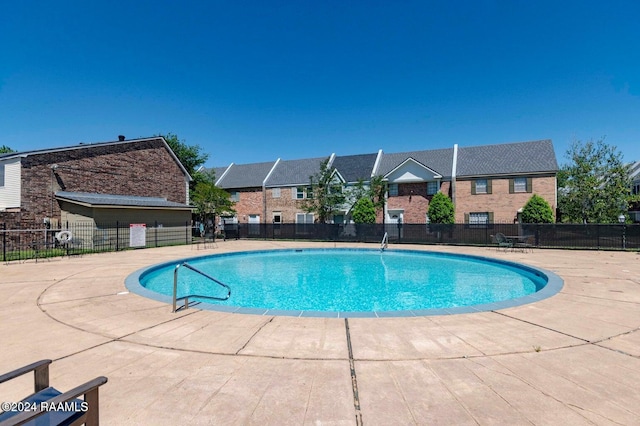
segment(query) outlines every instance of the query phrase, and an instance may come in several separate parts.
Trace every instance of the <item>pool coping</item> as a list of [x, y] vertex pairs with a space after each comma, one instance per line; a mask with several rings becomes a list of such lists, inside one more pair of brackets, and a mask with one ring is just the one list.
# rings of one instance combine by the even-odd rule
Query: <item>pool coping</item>
[[[323, 311], [301, 310], [286, 310], [262, 308], [254, 308], [212, 304], [195, 301], [189, 303], [189, 308], [229, 313], [271, 316], [326, 318], [398, 318], [451, 315], [496, 311], [534, 303], [552, 297], [561, 291], [564, 285], [564, 280], [554, 272], [535, 266], [484, 256], [465, 254], [447, 253], [425, 250], [397, 249], [387, 251], [398, 252], [406, 252], [425, 253], [462, 258], [467, 258], [505, 265], [526, 270], [539, 276], [544, 275], [547, 279], [547, 284], [541, 289], [531, 294], [521, 297], [483, 304], [443, 308], [388, 311]], [[287, 251], [319, 250], [332, 251], [336, 250], [345, 251], [378, 251], [374, 249], [350, 248], [327, 248], [319, 249], [311, 247], [307, 248], [260, 250], [252, 250], [220, 254], [196, 256], [178, 259], [151, 265], [137, 270], [125, 278], [125, 286], [131, 292], [147, 298], [172, 305], [173, 301], [172, 297], [149, 290], [140, 283], [141, 276], [148, 271], [172, 265], [178, 265], [190, 260], [212, 257], [264, 252]]]

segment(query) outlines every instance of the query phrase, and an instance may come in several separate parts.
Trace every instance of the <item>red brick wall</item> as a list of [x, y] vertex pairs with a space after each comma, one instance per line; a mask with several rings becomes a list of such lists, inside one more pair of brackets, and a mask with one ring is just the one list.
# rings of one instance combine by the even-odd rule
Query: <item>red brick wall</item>
[[555, 201], [556, 181], [554, 176], [532, 177], [532, 192], [517, 193], [509, 194], [509, 178], [492, 178], [492, 193], [471, 195], [472, 180], [456, 180], [456, 223], [464, 223], [464, 214], [474, 212], [494, 212], [494, 223], [512, 223], [519, 209], [524, 206], [534, 193], [547, 200], [555, 215]]
[[[43, 217], [60, 217], [60, 210], [57, 202], [53, 200], [53, 191], [90, 192], [123, 195], [163, 197], [170, 201], [185, 203], [187, 195], [185, 176], [179, 166], [174, 160], [161, 139], [152, 139], [121, 144], [96, 146], [91, 145], [78, 149], [31, 155], [22, 159], [22, 213], [23, 220], [41, 221]], [[54, 164], [58, 165], [54, 172], [50, 166]]]
[[[260, 215], [260, 221], [264, 223], [263, 210], [263, 197], [261, 188], [256, 188], [254, 189], [245, 189], [237, 191], [239, 196], [239, 200], [234, 207], [237, 213], [236, 214], [239, 223], [247, 223], [249, 215]], [[234, 193], [234, 190], [230, 191]]]
[[[421, 224], [426, 222], [426, 215], [429, 207], [429, 203], [433, 196], [431, 195], [427, 196], [427, 183], [413, 183], [409, 184], [398, 184], [398, 196], [389, 196], [387, 202], [387, 209], [390, 210], [404, 209], [403, 219], [404, 223], [416, 223]], [[450, 182], [446, 181], [441, 183], [440, 191], [450, 196]], [[379, 221], [382, 219], [379, 216]]]
[[302, 213], [305, 211], [302, 207], [303, 200], [292, 199], [292, 191], [298, 191], [295, 187], [293, 188], [280, 188], [280, 197], [274, 198], [273, 195], [273, 188], [268, 188], [266, 193], [267, 207], [266, 222], [269, 223], [273, 220], [273, 211], [280, 211], [282, 214], [282, 223], [295, 223], [297, 213]]

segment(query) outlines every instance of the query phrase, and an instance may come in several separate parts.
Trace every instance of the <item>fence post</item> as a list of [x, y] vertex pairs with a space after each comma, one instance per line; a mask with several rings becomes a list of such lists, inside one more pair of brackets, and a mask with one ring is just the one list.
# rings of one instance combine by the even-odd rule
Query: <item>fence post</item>
[[155, 247], [158, 247], [158, 240], [157, 236], [158, 230], [158, 224], [157, 220], [155, 221], [154, 222], [154, 237]]
[[[185, 244], [188, 245], [189, 243], [189, 233], [190, 229], [188, 221], [185, 221]], [[215, 233], [215, 230], [214, 231]]]
[[6, 223], [3, 223], [2, 243], [3, 245], [3, 262], [6, 262]]
[[119, 239], [120, 241], [119, 234], [119, 221], [116, 221], [116, 252], [119, 251]]

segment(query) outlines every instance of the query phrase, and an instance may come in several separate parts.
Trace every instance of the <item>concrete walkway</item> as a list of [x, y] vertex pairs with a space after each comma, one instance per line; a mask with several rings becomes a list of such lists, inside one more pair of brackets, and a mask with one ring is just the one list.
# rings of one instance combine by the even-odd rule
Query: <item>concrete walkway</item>
[[[391, 245], [400, 248], [466, 253], [518, 261], [554, 271], [566, 281], [560, 294], [537, 303], [493, 312], [409, 318], [299, 318], [232, 314], [191, 309], [173, 315], [168, 305], [125, 292], [124, 278], [141, 267], [177, 258], [230, 251], [292, 247], [331, 247], [335, 244], [246, 241], [227, 241], [205, 250], [190, 246], [161, 248], [0, 265], [0, 374], [43, 358], [52, 358], [51, 383], [64, 391], [101, 374], [110, 380], [100, 391], [101, 422], [106, 425], [251, 424], [394, 425], [398, 424], [443, 425], [529, 424], [544, 425], [640, 425], [640, 254], [615, 252], [536, 250], [532, 253], [505, 253], [486, 248]], [[0, 386], [0, 401], [15, 401], [31, 391], [32, 376]]]

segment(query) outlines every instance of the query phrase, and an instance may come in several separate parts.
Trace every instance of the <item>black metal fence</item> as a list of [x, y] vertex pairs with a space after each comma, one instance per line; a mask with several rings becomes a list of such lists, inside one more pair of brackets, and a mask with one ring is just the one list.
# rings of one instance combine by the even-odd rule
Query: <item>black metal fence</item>
[[[494, 235], [501, 233], [511, 238], [525, 237], [531, 246], [541, 248], [589, 249], [604, 250], [640, 250], [640, 225], [562, 224], [499, 224], [477, 225], [461, 224], [447, 225], [408, 224], [336, 225], [332, 224], [236, 224], [224, 226], [224, 239], [300, 240], [380, 243], [386, 232], [390, 243], [467, 245], [488, 246], [496, 245]], [[6, 224], [0, 224], [0, 258], [3, 262], [108, 251], [117, 251], [135, 248], [190, 244], [199, 240], [200, 231], [189, 223], [168, 225], [149, 224], [137, 227], [117, 222], [97, 225], [92, 222], [74, 222], [61, 229], [7, 229]], [[60, 231], [68, 231], [72, 239], [60, 238]]]
[[5, 262], [16, 260], [36, 259], [59, 256], [111, 251], [118, 251], [132, 248], [155, 247], [171, 245], [190, 244], [192, 240], [192, 228], [190, 223], [168, 225], [150, 224], [140, 224], [132, 225], [120, 222], [96, 224], [92, 222], [75, 222], [66, 224], [62, 229], [53, 229], [39, 228], [35, 226], [21, 229], [7, 229], [6, 224], [0, 224], [0, 242], [1, 248], [0, 259]]
[[519, 238], [527, 237], [529, 244], [535, 247], [550, 248], [628, 250], [640, 250], [640, 225], [570, 224], [498, 224], [476, 225], [464, 224], [446, 225], [408, 224], [341, 225], [327, 224], [247, 224], [227, 225], [225, 230], [226, 238], [271, 239], [337, 241], [381, 242], [386, 231], [390, 243], [434, 244], [471, 245], [490, 246], [495, 244], [495, 234], [501, 233], [508, 237]]

